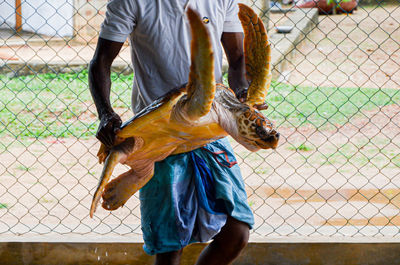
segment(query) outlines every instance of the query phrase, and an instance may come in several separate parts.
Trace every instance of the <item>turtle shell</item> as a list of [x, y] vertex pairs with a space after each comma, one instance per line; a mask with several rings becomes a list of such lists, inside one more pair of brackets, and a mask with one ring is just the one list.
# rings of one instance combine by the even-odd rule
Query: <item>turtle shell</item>
[[130, 119], [125, 122], [121, 125], [121, 130], [117, 136], [122, 138], [126, 138], [131, 137], [135, 135], [134, 130], [139, 127], [146, 125], [146, 120], [152, 120], [157, 119], [158, 115], [160, 118], [162, 117], [161, 112], [169, 112], [180, 97], [184, 95], [186, 90], [186, 84], [179, 87], [173, 89], [154, 101], [139, 112]]

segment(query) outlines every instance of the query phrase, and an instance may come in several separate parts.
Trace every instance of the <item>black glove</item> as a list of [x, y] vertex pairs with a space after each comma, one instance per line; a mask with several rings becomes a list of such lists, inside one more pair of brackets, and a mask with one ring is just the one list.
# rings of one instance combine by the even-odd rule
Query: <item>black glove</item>
[[[245, 102], [247, 98], [247, 93], [248, 89], [246, 88], [241, 88], [243, 89], [240, 89], [236, 92], [236, 96], [239, 100], [240, 102], [245, 103]], [[257, 104], [253, 106], [255, 108], [259, 110], [264, 110], [268, 109], [268, 106], [265, 102], [261, 104]]]
[[116, 134], [120, 131], [120, 127], [122, 123], [122, 121], [118, 114], [114, 112], [108, 114], [104, 114], [100, 119], [100, 123], [96, 134], [96, 138], [99, 139], [102, 143], [108, 147], [112, 147], [114, 144], [116, 138]]

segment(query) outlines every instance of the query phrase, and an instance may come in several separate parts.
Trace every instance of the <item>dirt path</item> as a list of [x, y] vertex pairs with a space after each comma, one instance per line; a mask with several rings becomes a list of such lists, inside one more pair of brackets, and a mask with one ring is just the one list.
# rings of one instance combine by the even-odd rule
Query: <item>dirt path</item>
[[400, 9], [396, 6], [386, 6], [377, 8], [373, 7], [361, 8], [351, 15], [319, 16], [319, 25], [303, 42], [296, 52], [295, 60], [290, 62], [291, 68], [289, 83], [309, 86], [342, 87], [395, 88], [400, 88]]

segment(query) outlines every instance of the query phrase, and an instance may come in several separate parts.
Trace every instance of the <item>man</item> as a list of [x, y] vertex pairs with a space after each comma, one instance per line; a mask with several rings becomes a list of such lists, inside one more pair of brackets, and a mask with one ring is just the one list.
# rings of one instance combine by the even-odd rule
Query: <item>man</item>
[[[107, 7], [106, 17], [102, 26], [95, 54], [89, 68], [89, 86], [99, 114], [100, 124], [96, 137], [107, 146], [112, 146], [121, 123], [120, 117], [113, 111], [110, 101], [110, 70], [112, 62], [118, 54], [127, 37], [130, 41], [133, 65], [135, 73], [132, 97], [132, 105], [135, 113], [172, 89], [184, 85], [188, 80], [190, 61], [190, 33], [186, 17], [186, 10], [189, 6], [200, 14], [210, 33], [215, 59], [215, 76], [218, 82], [222, 82], [222, 44], [229, 62], [228, 79], [229, 84], [240, 100], [245, 97], [248, 84], [246, 79], [243, 52], [243, 35], [241, 26], [237, 16], [238, 9], [237, 0], [157, 0], [153, 1], [141, 0], [111, 0]], [[179, 264], [183, 247], [193, 242], [213, 240], [200, 255], [197, 264], [230, 264], [247, 244], [249, 235], [249, 229], [254, 223], [253, 216], [247, 203], [247, 199], [239, 169], [234, 160], [233, 152], [226, 139], [222, 139], [192, 152], [170, 156], [163, 161], [156, 163], [154, 177], [140, 191], [142, 227], [145, 245], [144, 250], [149, 254], [156, 254], [156, 264]], [[208, 179], [203, 176], [198, 167], [205, 168]], [[201, 198], [198, 190], [205, 190], [206, 198]]]

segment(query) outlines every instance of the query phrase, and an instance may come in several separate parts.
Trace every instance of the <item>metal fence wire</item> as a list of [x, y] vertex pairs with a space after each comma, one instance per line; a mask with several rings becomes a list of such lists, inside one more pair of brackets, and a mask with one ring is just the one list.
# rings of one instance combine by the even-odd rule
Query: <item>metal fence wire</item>
[[[277, 151], [267, 150], [251, 153], [232, 141], [246, 184], [249, 203], [254, 212], [256, 223], [252, 232], [253, 237], [269, 238], [284, 237], [349, 237], [399, 238], [400, 219], [400, 2], [360, 2], [356, 10], [348, 14], [318, 14], [317, 10], [293, 8], [293, 3], [276, 3], [272, 8], [270, 3], [263, 1], [249, 2], [258, 13], [269, 15], [268, 27], [272, 44], [274, 75], [267, 101], [270, 107], [266, 112], [268, 117], [275, 122], [282, 137]], [[105, 13], [106, 0], [87, 1], [81, 0], [6, 0], [0, 2], [0, 213], [0, 232], [1, 236], [61, 235], [124, 235], [141, 234], [139, 201], [136, 195], [122, 208], [114, 212], [99, 210], [93, 219], [88, 218], [91, 199], [102, 167], [98, 165], [96, 154], [99, 145], [94, 136], [98, 123], [96, 111], [88, 89], [87, 64], [93, 55], [99, 28]], [[112, 98], [113, 106], [125, 121], [133, 115], [130, 109], [130, 90], [132, 83], [129, 49], [126, 44], [114, 64]], [[277, 26], [292, 26], [292, 33], [280, 34], [275, 31]], [[121, 166], [115, 172], [126, 170]]]

